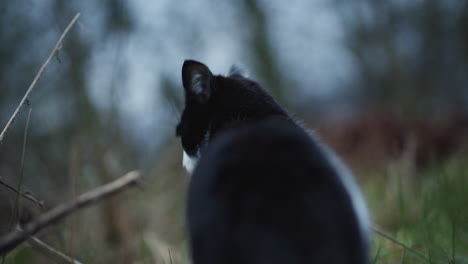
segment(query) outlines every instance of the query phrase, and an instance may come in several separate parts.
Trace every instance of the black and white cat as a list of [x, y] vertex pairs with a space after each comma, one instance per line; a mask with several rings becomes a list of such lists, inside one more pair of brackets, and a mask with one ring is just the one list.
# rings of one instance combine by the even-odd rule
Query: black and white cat
[[185, 108], [175, 133], [181, 138], [184, 151], [183, 165], [192, 173], [189, 187], [187, 212], [190, 247], [194, 264], [239, 264], [348, 263], [367, 264], [369, 222], [365, 203], [352, 177], [329, 150], [318, 142], [314, 136], [295, 123], [285, 110], [261, 87], [235, 70], [226, 77], [212, 74], [208, 67], [196, 61], [186, 60], [182, 69], [182, 77], [185, 94]]

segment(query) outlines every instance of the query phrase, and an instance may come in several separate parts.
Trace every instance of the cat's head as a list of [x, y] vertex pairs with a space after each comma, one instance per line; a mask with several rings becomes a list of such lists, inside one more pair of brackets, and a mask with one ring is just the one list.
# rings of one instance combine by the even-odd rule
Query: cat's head
[[183, 165], [190, 173], [194, 168], [197, 160], [202, 155], [203, 149], [207, 147], [212, 139], [224, 131], [252, 121], [259, 120], [278, 115], [288, 117], [285, 112], [264, 89], [255, 82], [243, 76], [242, 72], [237, 67], [232, 67], [229, 76], [213, 75], [207, 66], [197, 61], [186, 60], [182, 68], [182, 79], [185, 96], [185, 106], [179, 123], [176, 129], [176, 135], [181, 138], [182, 146], [184, 150]]

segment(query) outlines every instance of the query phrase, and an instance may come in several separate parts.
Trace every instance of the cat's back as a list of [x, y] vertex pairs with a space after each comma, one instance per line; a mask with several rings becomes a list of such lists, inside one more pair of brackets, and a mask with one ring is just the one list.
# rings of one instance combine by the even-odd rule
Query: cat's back
[[339, 172], [322, 148], [307, 132], [287, 118], [279, 117], [251, 123], [231, 129], [214, 138], [203, 154], [193, 174], [189, 188], [188, 207], [189, 229], [192, 235], [193, 255], [194, 263], [293, 263], [366, 263], [365, 242], [359, 230], [359, 223], [349, 194], [340, 177]]

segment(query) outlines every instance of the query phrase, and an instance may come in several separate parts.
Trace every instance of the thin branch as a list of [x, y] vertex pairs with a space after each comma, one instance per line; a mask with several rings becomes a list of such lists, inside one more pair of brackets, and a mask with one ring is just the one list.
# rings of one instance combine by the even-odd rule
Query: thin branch
[[427, 262], [430, 262], [429, 258], [424, 255], [423, 253], [408, 246], [394, 238], [389, 235], [384, 233], [385, 232], [380, 231], [374, 227], [372, 227], [372, 230], [379, 235], [383, 237], [397, 245], [401, 246], [402, 247], [407, 251], [410, 252], [419, 257]]
[[24, 198], [36, 204], [41, 207], [44, 207], [44, 201], [34, 198], [32, 194], [28, 192], [20, 192], [13, 187], [6, 183], [1, 179], [0, 180], [0, 185], [2, 185], [19, 195]]
[[381, 247], [380, 243], [379, 242], [379, 246], [378, 248], [375, 256], [373, 260], [372, 264], [376, 264], [378, 259], [380, 255]]
[[141, 177], [140, 173], [136, 171], [132, 171], [117, 179], [107, 184], [101, 186], [95, 189], [85, 193], [73, 200], [60, 205], [50, 210], [42, 215], [36, 220], [29, 223], [24, 226], [21, 231], [16, 231], [9, 234], [0, 239], [0, 254], [10, 251], [36, 233], [48, 226], [64, 218], [74, 212], [82, 208], [96, 203], [105, 198], [122, 191], [125, 187], [139, 183]]
[[13, 212], [11, 220], [14, 221], [18, 219], [19, 218], [18, 207], [19, 198], [23, 181], [24, 175], [24, 162], [26, 153], [27, 135], [32, 108], [30, 106], [29, 110], [25, 127], [24, 132], [23, 143], [21, 156], [20, 173], [19, 178], [18, 185], [16, 189], [18, 190], [17, 195], [16, 193], [13, 209], [14, 207]]
[[[28, 114], [28, 118], [26, 121], [26, 125], [24, 128], [23, 145], [23, 149], [21, 152], [21, 157], [20, 174], [19, 178], [18, 185], [16, 188], [17, 191], [15, 197], [15, 201], [13, 205], [12, 214], [11, 213], [10, 223], [9, 228], [10, 226], [10, 229], [14, 222], [18, 220], [19, 218], [18, 206], [20, 194], [21, 192], [21, 186], [23, 185], [24, 167], [24, 159], [26, 156], [26, 143], [28, 140], [28, 135], [29, 121], [31, 117], [31, 115], [32, 109], [28, 102], [29, 110]], [[2, 264], [4, 264], [5, 263], [6, 253], [2, 258]]]
[[[21, 157], [20, 172], [18, 184], [16, 189], [17, 191], [15, 197], [11, 215], [10, 220], [9, 228], [10, 230], [13, 224], [13, 223], [19, 219], [19, 214], [18, 210], [19, 206], [18, 206], [20, 194], [24, 176], [24, 163], [26, 150], [27, 136], [30, 118], [32, 110], [32, 109], [28, 103], [29, 109], [29, 110], [25, 127], [24, 131], [23, 144]], [[2, 258], [2, 264], [4, 264], [7, 255], [5, 254]]]
[[0, 135], [0, 143], [2, 142], [5, 135], [11, 125], [17, 117], [19, 113], [21, 107], [26, 103], [31, 92], [34, 87], [52, 58], [58, 51], [62, 47], [62, 43], [64, 39], [67, 34], [79, 17], [81, 13], [77, 13], [61, 35], [54, 48], [47, 59], [41, 67], [29, 87], [22, 99], [4, 128]]
[[[56, 258], [61, 261], [66, 263], [77, 264], [82, 264], [81, 262], [67, 255], [47, 244], [38, 238], [34, 236], [31, 236], [28, 240], [27, 242], [33, 247], [46, 254]], [[22, 229], [18, 227], [18, 231], [22, 231]]]
[[172, 259], [171, 251], [169, 247], [168, 250], [170, 260], [170, 264], [173, 264]]
[[33, 236], [29, 238], [28, 243], [32, 246], [47, 254], [55, 257], [67, 263], [77, 264], [81, 264], [83, 263], [79, 261], [57, 250], [39, 239], [34, 236]]
[[407, 250], [408, 249], [404, 248], [402, 259], [401, 263], [404, 264], [406, 263], [406, 254]]

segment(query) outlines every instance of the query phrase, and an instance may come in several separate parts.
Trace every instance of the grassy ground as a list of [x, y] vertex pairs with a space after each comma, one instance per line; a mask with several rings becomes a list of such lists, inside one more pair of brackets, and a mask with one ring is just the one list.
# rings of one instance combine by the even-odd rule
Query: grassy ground
[[[384, 177], [372, 177], [364, 183], [364, 189], [377, 231], [385, 232], [383, 234], [375, 233], [373, 238], [372, 263], [468, 263], [468, 163], [466, 157], [457, 157], [441, 164], [435, 164], [429, 168], [416, 174], [409, 173], [390, 173]], [[386, 233], [392, 238], [385, 237]]]
[[[420, 172], [390, 170], [386, 173], [375, 173], [365, 176], [361, 184], [373, 218], [374, 226], [370, 259], [372, 263], [468, 263], [468, 162], [466, 156], [452, 158], [445, 162], [436, 164]], [[184, 199], [186, 176], [180, 168], [180, 149], [176, 148], [161, 161], [162, 166], [148, 173], [148, 187], [142, 191], [132, 191], [121, 196], [116, 214], [120, 220], [116, 228], [109, 232], [119, 232], [123, 243], [117, 246], [108, 244], [102, 229], [110, 224], [102, 214], [103, 208], [99, 206], [78, 214], [75, 220], [68, 220], [46, 234], [45, 240], [67, 253], [72, 239], [75, 248], [72, 254], [85, 263], [189, 263], [185, 242], [186, 235], [184, 231], [183, 218]], [[52, 259], [27, 246], [21, 246], [8, 255], [5, 263], [51, 263]], [[69, 222], [75, 221], [75, 229], [70, 227]]]

